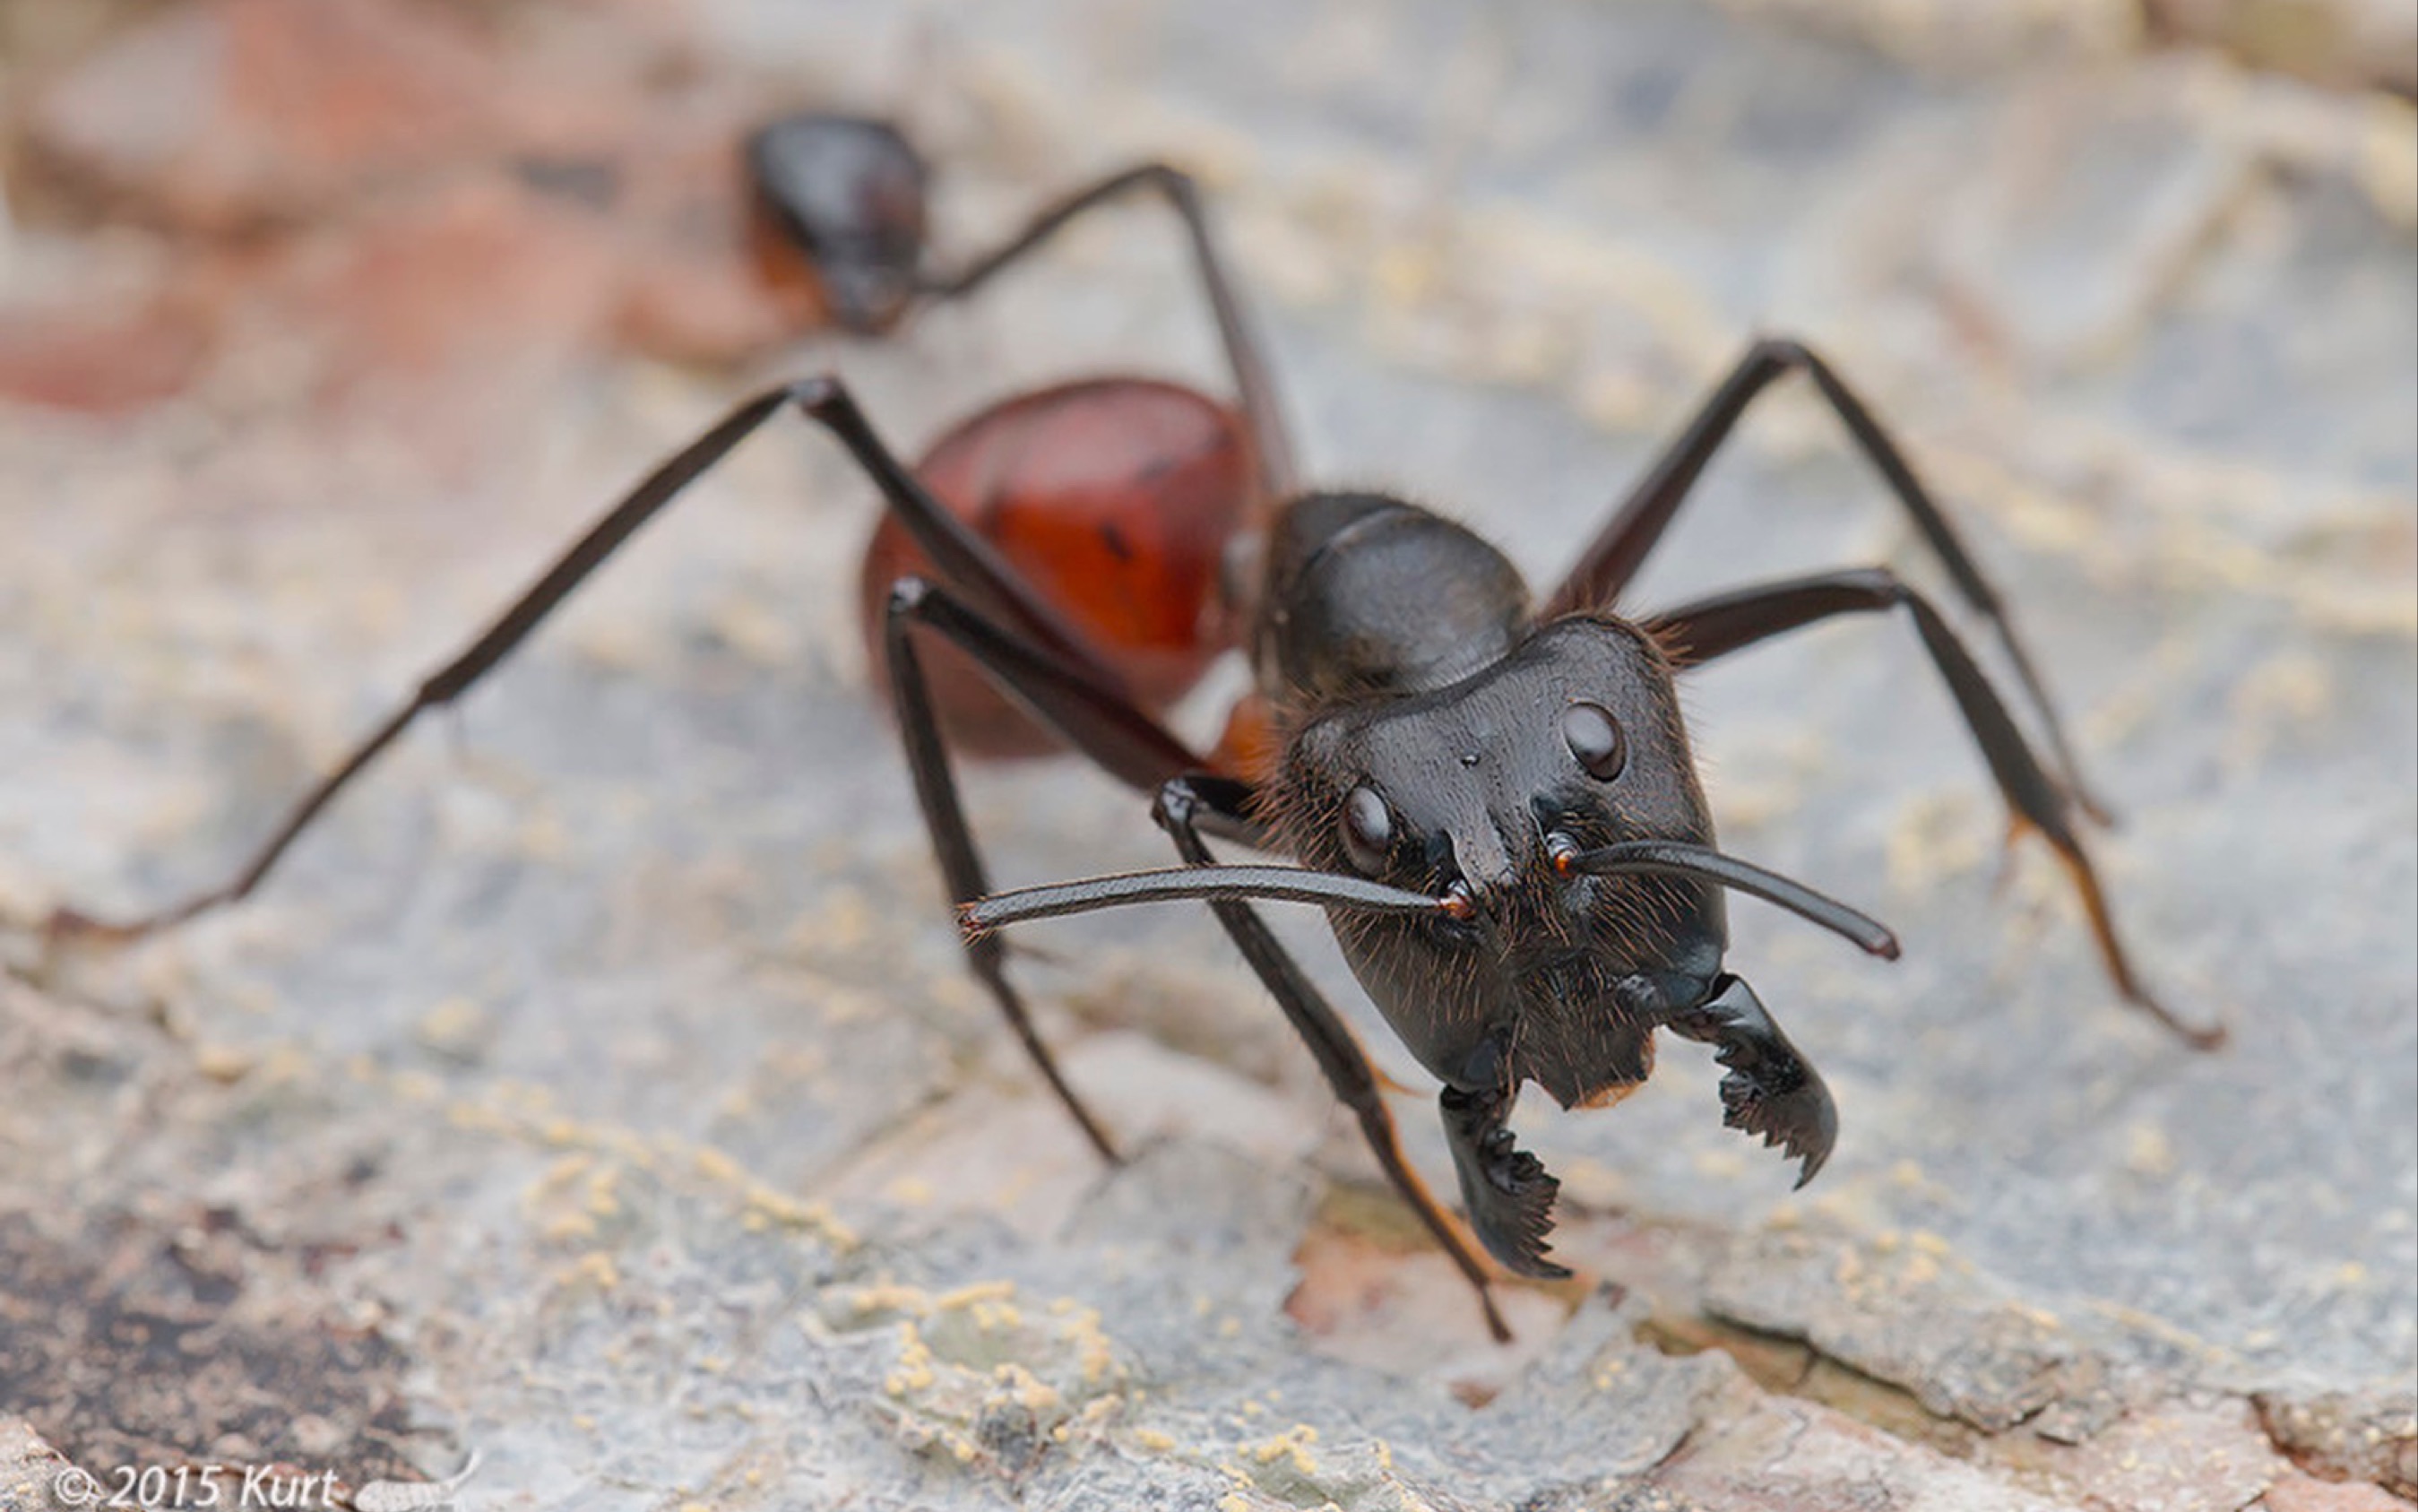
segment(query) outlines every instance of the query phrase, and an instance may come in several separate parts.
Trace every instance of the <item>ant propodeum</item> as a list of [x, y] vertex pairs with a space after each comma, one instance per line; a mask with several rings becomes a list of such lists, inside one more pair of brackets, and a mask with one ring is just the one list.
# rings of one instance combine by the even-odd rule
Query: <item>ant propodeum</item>
[[[1414, 1055], [1442, 1083], [1441, 1108], [1471, 1229], [1496, 1261], [1525, 1276], [1567, 1275], [1544, 1256], [1557, 1183], [1506, 1126], [1520, 1088], [1534, 1081], [1565, 1107], [1615, 1102], [1649, 1076], [1658, 1029], [1715, 1047], [1725, 1123], [1783, 1148], [1810, 1180], [1832, 1149], [1836, 1115], [1826, 1086], [1725, 960], [1725, 890], [1770, 900], [1888, 957], [1898, 946], [1884, 926], [1797, 883], [1719, 851], [1674, 691], [1684, 671], [1838, 615], [1902, 610], [1948, 688], [2018, 825], [2038, 832], [2066, 866], [2118, 993], [2198, 1046], [2223, 1033], [2186, 1026], [2152, 999], [2127, 960], [2078, 828], [2096, 806], [2003, 603], [1889, 435], [1821, 358], [1791, 341], [1757, 341], [1540, 602], [1504, 555], [1455, 522], [1389, 495], [1302, 489], [1271, 384], [1190, 178], [1155, 163], [1115, 175], [1048, 206], [997, 250], [955, 270], [935, 269], [924, 237], [925, 167], [891, 128], [849, 117], [797, 116], [757, 135], [749, 155], [767, 219], [810, 259], [838, 324], [885, 331], [921, 304], [967, 295], [1088, 209], [1144, 191], [1165, 200], [1185, 230], [1238, 394], [1232, 406], [1171, 384], [1123, 377], [1073, 382], [1002, 401], [954, 428], [913, 467], [899, 461], [834, 375], [786, 384], [753, 397], [642, 481], [334, 770], [227, 882], [146, 918], [110, 925], [62, 910], [54, 931], [133, 938], [246, 896], [320, 811], [423, 710], [453, 701], [497, 664], [642, 525], [774, 415], [792, 410], [825, 428], [873, 479], [888, 506], [865, 559], [867, 630], [971, 965], [1060, 1099], [1104, 1156], [1114, 1147], [1037, 1036], [996, 931], [1017, 921], [1157, 898], [1203, 898], [1309, 1048], [1394, 1184], [1470, 1280], [1500, 1337], [1484, 1263], [1402, 1156], [1376, 1072], [1344, 1023], [1251, 906], [1272, 898], [1322, 904], [1353, 972]], [[2008, 661], [2047, 741], [2045, 763], [1934, 603], [1883, 567], [1834, 571], [1742, 588], [1634, 619], [1612, 608], [1752, 400], [1791, 372], [1814, 381]], [[948, 754], [1004, 755], [1064, 745], [1150, 799], [1184, 866], [993, 895]], [[1227, 650], [1245, 654], [1254, 678], [1216, 751], [1194, 751], [1161, 718]], [[1296, 866], [1217, 865], [1211, 837], [1293, 857]]]

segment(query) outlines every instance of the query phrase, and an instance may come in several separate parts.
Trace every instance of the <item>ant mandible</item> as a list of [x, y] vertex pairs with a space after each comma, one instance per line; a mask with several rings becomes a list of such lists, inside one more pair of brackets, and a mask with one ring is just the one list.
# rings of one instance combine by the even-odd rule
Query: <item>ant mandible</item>
[[[888, 331], [920, 304], [966, 296], [1086, 211], [1144, 190], [1163, 197], [1185, 230], [1238, 394], [1233, 407], [1170, 384], [1126, 378], [1080, 381], [1002, 401], [958, 425], [911, 469], [896, 458], [833, 375], [786, 384], [750, 399], [643, 481], [316, 787], [228, 882], [144, 919], [109, 924], [61, 909], [53, 932], [130, 939], [246, 896], [330, 800], [426, 710], [452, 702], [497, 664], [643, 524], [775, 414], [793, 408], [834, 435], [877, 484], [888, 508], [865, 560], [867, 630], [971, 965], [1049, 1085], [1105, 1158], [1115, 1149], [1035, 1032], [996, 931], [1014, 922], [1142, 901], [1202, 898], [1305, 1041], [1394, 1184], [1472, 1284], [1495, 1336], [1507, 1337], [1481, 1260], [1404, 1158], [1369, 1057], [1249, 900], [1322, 904], [1353, 972], [1417, 1060], [1443, 1083], [1441, 1108], [1471, 1229], [1494, 1260], [1523, 1276], [1567, 1275], [1545, 1253], [1557, 1183], [1506, 1126], [1519, 1089], [1533, 1080], [1565, 1107], [1613, 1103], [1648, 1077], [1657, 1029], [1714, 1046], [1726, 1123], [1783, 1148], [1810, 1181], [1831, 1151], [1837, 1120], [1828, 1089], [1739, 976], [1725, 970], [1724, 889], [1764, 897], [1891, 958], [1899, 947], [1885, 926], [1806, 887], [1719, 851], [1674, 691], [1680, 672], [1838, 615], [1903, 610], [1952, 696], [2019, 828], [2039, 832], [2066, 867], [2117, 992], [2200, 1047], [2224, 1032], [2185, 1025], [2150, 996], [2130, 966], [2078, 829], [2081, 815], [2104, 822], [2006, 607], [1894, 443], [1823, 359], [1793, 341], [1757, 341], [1539, 604], [1504, 555], [1458, 524], [1392, 496], [1301, 489], [1272, 385], [1188, 176], [1155, 162], [1112, 176], [1050, 205], [997, 250], [949, 274], [927, 267], [923, 161], [886, 124], [818, 115], [772, 124], [747, 148], [765, 221], [809, 261], [834, 321], [862, 334]], [[1878, 566], [1763, 583], [1632, 619], [1609, 607], [1660, 539], [1702, 470], [1758, 393], [1791, 372], [1811, 377], [2010, 662], [2055, 758], [2045, 766], [1949, 622], [1925, 596]], [[992, 894], [947, 751], [1009, 756], [1064, 744], [1146, 796], [1184, 866]], [[1227, 649], [1245, 651], [1255, 679], [1214, 753], [1194, 752], [1161, 719]], [[1210, 836], [1294, 857], [1299, 866], [1218, 865]]]

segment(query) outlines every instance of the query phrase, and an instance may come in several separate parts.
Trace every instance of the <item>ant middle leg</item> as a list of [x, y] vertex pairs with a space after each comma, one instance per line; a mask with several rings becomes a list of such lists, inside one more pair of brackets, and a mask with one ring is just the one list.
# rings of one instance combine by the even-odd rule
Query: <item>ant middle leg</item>
[[1645, 630], [1673, 649], [1684, 665], [1699, 665], [1743, 648], [1844, 614], [1905, 609], [1986, 762], [2017, 826], [2037, 830], [2056, 852], [2078, 891], [2106, 971], [2122, 997], [2198, 1048], [2213, 1047], [2227, 1037], [2223, 1027], [2193, 1027], [2173, 1015], [2140, 982], [2119, 938], [2107, 898], [2073, 822], [2069, 794], [2045, 771], [1991, 682], [1933, 603], [1885, 569], [1874, 568], [1825, 573], [1752, 587], [1689, 603], [1641, 621]]
[[1605, 524], [1549, 600], [1543, 618], [1585, 611], [1609, 603], [1631, 579], [1663, 535], [1701, 474], [1752, 402], [1783, 375], [1801, 371], [1811, 378], [1943, 565], [1961, 596], [1991, 626], [2041, 722], [2063, 781], [2086, 815], [2103, 825], [2111, 822], [2109, 810], [2091, 793], [2043, 683], [2012, 621], [2011, 611], [1899, 448], [1853, 390], [1817, 353], [1793, 340], [1768, 338], [1756, 341]]
[[124, 922], [99, 921], [71, 909], [57, 909], [47, 925], [50, 938], [130, 941], [252, 894], [331, 802], [425, 711], [453, 703], [497, 665], [635, 533], [773, 417], [790, 407], [822, 426], [853, 454], [923, 549], [967, 598], [1103, 687], [1117, 687], [1117, 678], [1080, 634], [983, 539], [923, 488], [872, 430], [841, 382], [826, 375], [784, 385], [750, 399], [657, 468], [603, 515], [474, 641], [425, 681], [290, 810], [275, 831], [224, 880], [155, 912]]

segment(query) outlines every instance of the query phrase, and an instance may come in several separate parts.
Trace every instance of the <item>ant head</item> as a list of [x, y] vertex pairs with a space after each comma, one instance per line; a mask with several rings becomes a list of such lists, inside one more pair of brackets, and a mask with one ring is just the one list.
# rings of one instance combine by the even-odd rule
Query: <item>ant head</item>
[[875, 119], [806, 113], [776, 120], [755, 132], [746, 144], [746, 161], [760, 210], [781, 236], [809, 259], [833, 321], [855, 334], [878, 334], [900, 318], [916, 291], [926, 236], [926, 169], [920, 157], [893, 127]]
[[1306, 864], [1455, 900], [1451, 914], [1421, 919], [1333, 910], [1337, 935], [1363, 985], [1431, 1072], [1458, 1086], [1501, 1087], [1534, 1078], [1567, 1105], [1615, 1093], [1645, 1077], [1654, 1024], [1701, 1000], [1719, 971], [1726, 937], [1722, 893], [1706, 881], [1664, 877], [1587, 875], [1569, 865], [1573, 855], [1627, 841], [1673, 840], [1709, 848], [1713, 832], [1678, 712], [1669, 660], [1641, 630], [1616, 619], [1573, 618], [1547, 626], [1483, 672], [1430, 695], [1347, 707], [1304, 725], [1288, 747], [1276, 812], [1287, 841]]

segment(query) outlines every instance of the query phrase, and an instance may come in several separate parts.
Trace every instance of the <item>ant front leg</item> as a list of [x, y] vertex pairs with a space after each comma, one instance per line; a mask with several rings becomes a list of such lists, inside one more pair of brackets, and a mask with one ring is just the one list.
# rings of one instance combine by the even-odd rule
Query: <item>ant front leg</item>
[[[914, 638], [916, 631], [938, 634], [956, 648], [1084, 756], [1120, 781], [1159, 794], [1153, 813], [1190, 865], [1213, 864], [1204, 832], [1263, 847], [1267, 839], [1249, 813], [1249, 785], [1200, 771], [1201, 761], [1132, 703], [970, 610], [946, 590], [911, 578], [894, 586], [885, 625], [885, 649], [902, 738], [919, 799], [953, 901], [961, 907], [989, 893], [987, 873], [961, 804]], [[1340, 1100], [1354, 1111], [1381, 1167], [1477, 1291], [1490, 1331], [1499, 1342], [1512, 1336], [1489, 1293], [1487, 1271], [1403, 1156], [1372, 1065], [1350, 1031], [1251, 909], [1222, 899], [1211, 907], [1308, 1046]], [[970, 965], [999, 1004], [1042, 1074], [1106, 1158], [1117, 1158], [1104, 1132], [1060, 1073], [1006, 974], [1003, 949], [997, 936], [980, 932], [965, 940]]]
[[[1499, 1343], [1512, 1336], [1492, 1297], [1486, 1267], [1403, 1154], [1375, 1070], [1351, 1031], [1251, 907], [1239, 901], [1217, 900], [1210, 906], [1229, 936], [1304, 1041], [1337, 1096], [1353, 1112], [1381, 1168], [1477, 1292], [1488, 1327]], [[1193, 772], [1169, 781], [1161, 788], [1153, 813], [1187, 865], [1215, 864], [1201, 832], [1211, 825], [1248, 836], [1255, 828], [1247, 817], [1252, 792], [1247, 783]], [[1471, 1214], [1489, 1248], [1504, 1256], [1486, 1227], [1489, 1211], [1472, 1200]], [[1523, 1274], [1558, 1277], [1569, 1274], [1554, 1266], [1538, 1270], [1506, 1260]], [[1550, 1176], [1544, 1204], [1551, 1203]]]
[[2104, 892], [2072, 820], [2067, 793], [2043, 769], [1991, 683], [1935, 606], [1884, 568], [1827, 573], [1752, 588], [1693, 603], [1644, 621], [1644, 627], [1690, 667], [1839, 615], [1905, 609], [1952, 695], [2018, 825], [2037, 830], [2058, 853], [2081, 897], [2106, 970], [2121, 996], [2198, 1048], [2223, 1044], [2225, 1030], [2187, 1025], [2151, 996], [2137, 977], [2120, 940]]
[[782, 386], [750, 399], [655, 470], [599, 519], [474, 641], [419, 688], [294, 807], [268, 838], [224, 881], [148, 915], [124, 922], [102, 922], [68, 908], [54, 913], [48, 924], [49, 937], [130, 941], [249, 896], [333, 800], [426, 710], [451, 704], [485, 677], [635, 532], [773, 416], [791, 406], [823, 427], [845, 446], [875, 481], [928, 557], [972, 600], [1102, 686], [1114, 687], [1117, 680], [1076, 630], [964, 523], [925, 491], [876, 435], [838, 379], [821, 376]]
[[2086, 814], [2102, 824], [2110, 822], [2108, 811], [2089, 790], [2054, 706], [2012, 622], [2010, 610], [1900, 450], [1860, 400], [1818, 355], [1794, 340], [1757, 340], [1620, 506], [1550, 599], [1540, 619], [1593, 610], [1610, 603], [1634, 575], [1662, 536], [1704, 469], [1755, 398], [1782, 376], [1800, 370], [1812, 379], [1940, 560], [1962, 596], [1992, 627], [2042, 723], [2064, 781]]
[[1755, 1136], [1800, 1162], [1798, 1188], [1809, 1183], [1827, 1161], [1835, 1141], [1838, 1115], [1826, 1083], [1783, 1034], [1744, 980], [1726, 973], [1716, 979], [1705, 1002], [1666, 1019], [1667, 1028], [1685, 1038], [1716, 1046], [1716, 1060], [1728, 1070], [1720, 1087], [1726, 1125]]

